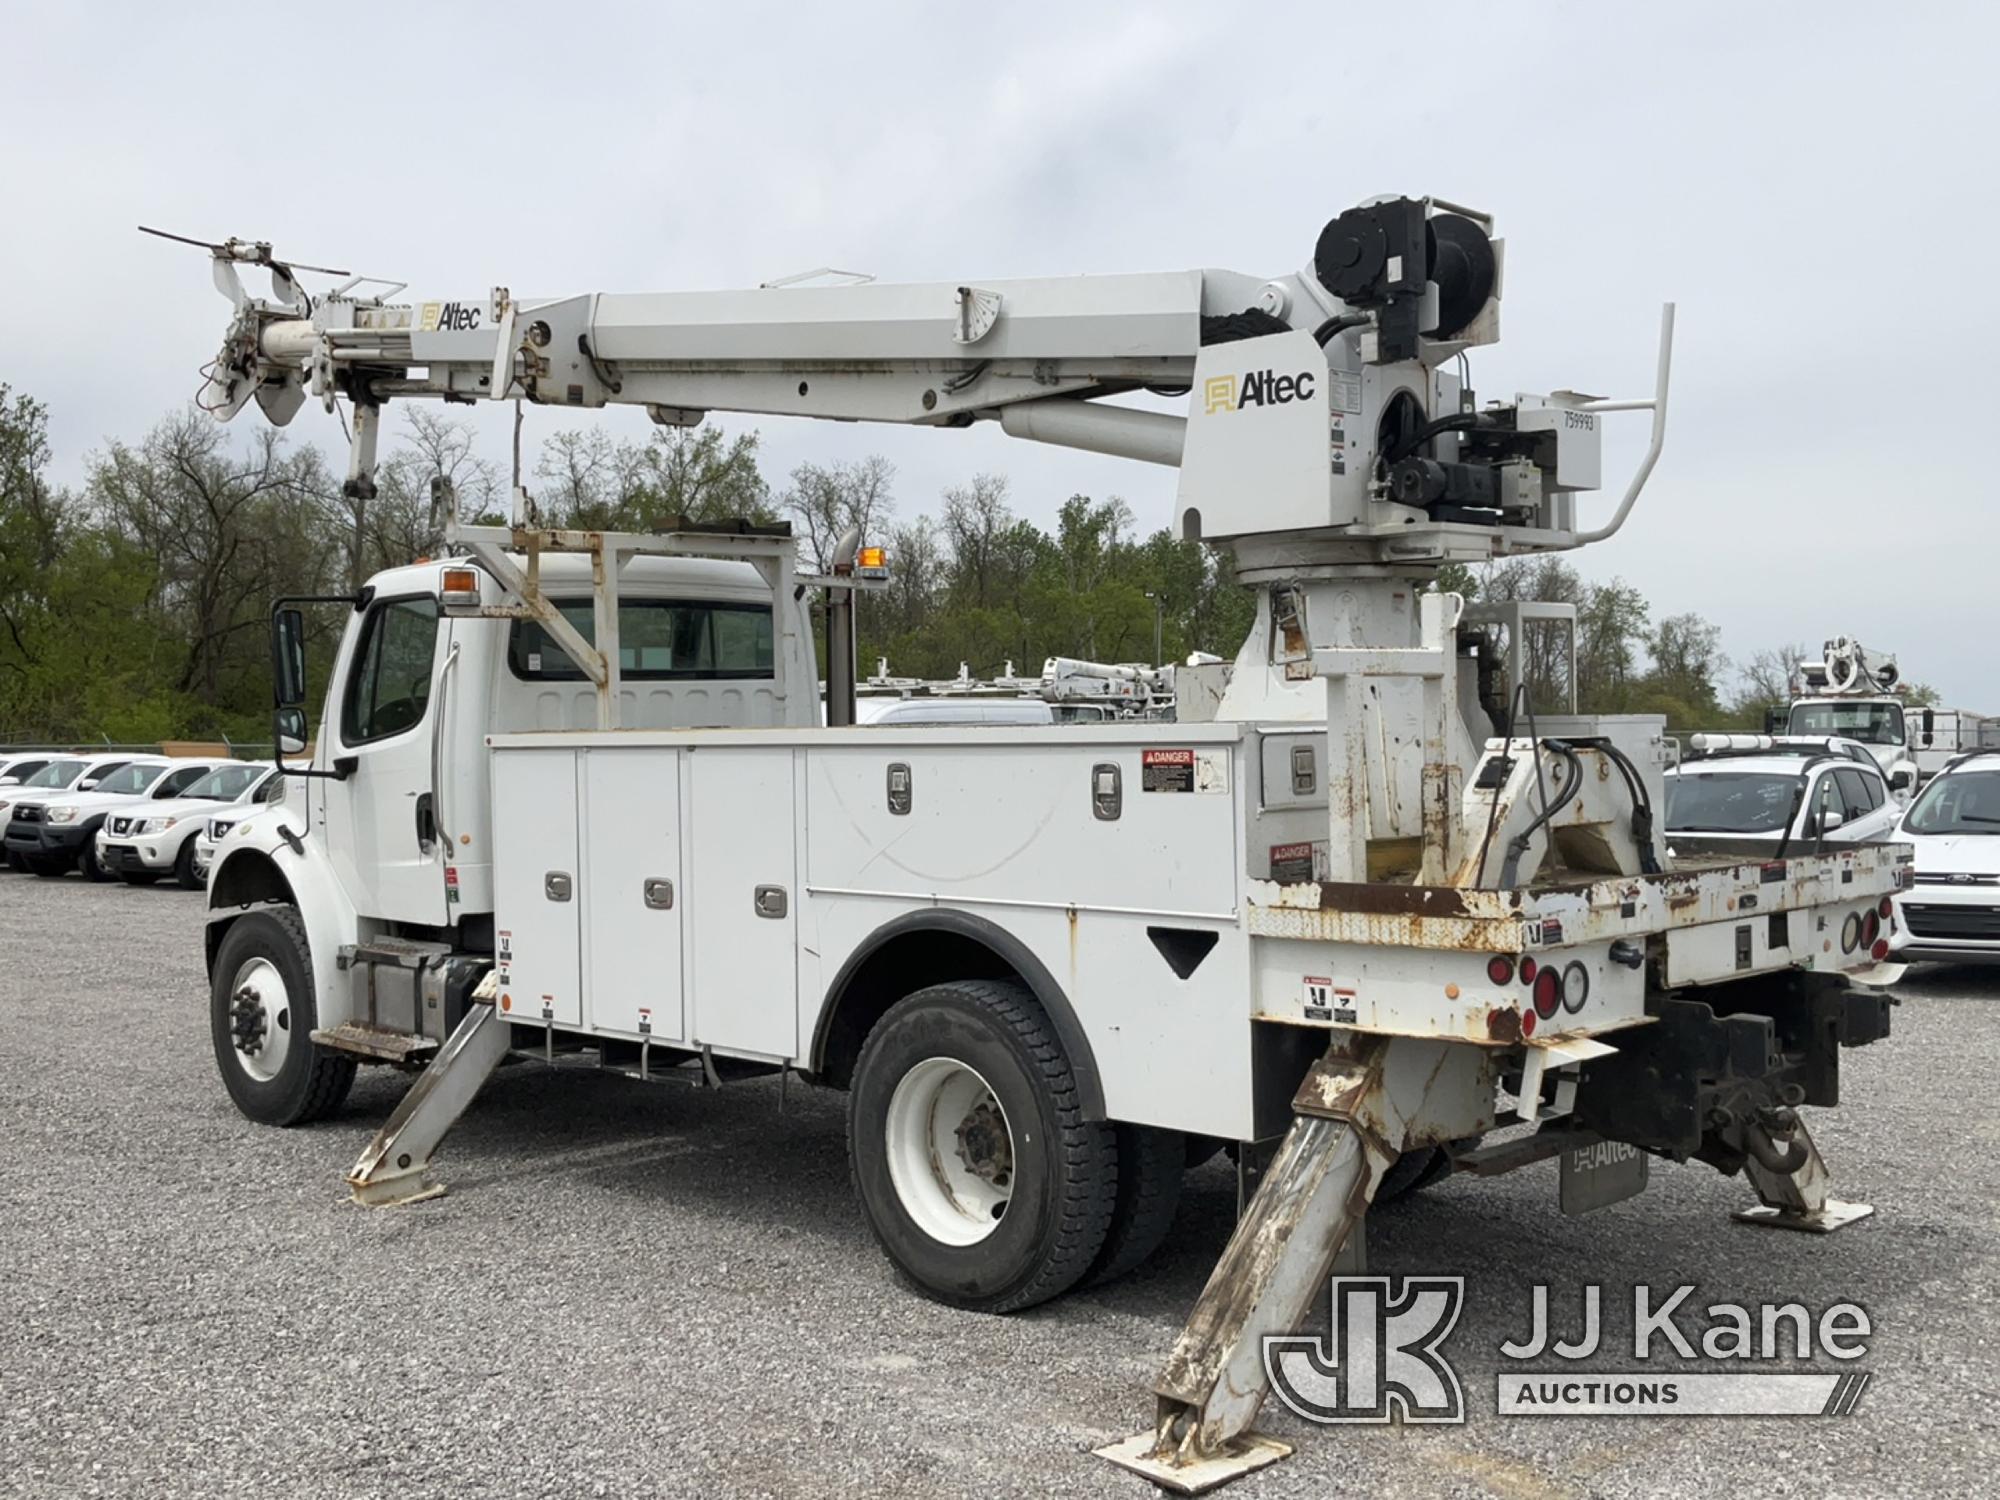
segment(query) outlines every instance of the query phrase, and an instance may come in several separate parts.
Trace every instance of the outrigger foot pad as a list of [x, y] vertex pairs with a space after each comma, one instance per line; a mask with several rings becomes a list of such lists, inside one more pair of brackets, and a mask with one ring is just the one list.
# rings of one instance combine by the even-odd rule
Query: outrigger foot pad
[[1873, 1214], [1873, 1205], [1827, 1199], [1816, 1209], [1802, 1209], [1764, 1204], [1736, 1211], [1733, 1216], [1737, 1221], [1760, 1226], [1826, 1234]]
[[1172, 1456], [1159, 1457], [1159, 1433], [1150, 1430], [1095, 1450], [1095, 1454], [1176, 1494], [1197, 1495], [1289, 1457], [1293, 1450], [1290, 1445], [1253, 1431], [1230, 1440], [1215, 1455], [1176, 1462]]

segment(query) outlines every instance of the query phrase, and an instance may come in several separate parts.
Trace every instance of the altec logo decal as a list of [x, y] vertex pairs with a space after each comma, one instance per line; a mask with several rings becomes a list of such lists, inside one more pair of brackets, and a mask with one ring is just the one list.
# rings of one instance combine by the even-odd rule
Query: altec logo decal
[[426, 332], [457, 332], [478, 330], [484, 310], [480, 305], [453, 301], [444, 303], [430, 302], [422, 304], [419, 331]]
[[1204, 383], [1205, 414], [1211, 415], [1256, 406], [1274, 406], [1312, 398], [1316, 388], [1315, 374], [1310, 370], [1282, 376], [1273, 370], [1266, 369], [1243, 374], [1208, 377]]

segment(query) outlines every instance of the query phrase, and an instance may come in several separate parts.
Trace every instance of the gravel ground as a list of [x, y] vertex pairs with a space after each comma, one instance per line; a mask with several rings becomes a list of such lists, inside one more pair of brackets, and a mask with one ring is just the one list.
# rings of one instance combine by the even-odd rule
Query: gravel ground
[[[706, 1093], [520, 1067], [499, 1074], [445, 1148], [449, 1197], [401, 1210], [366, 1212], [345, 1204], [339, 1177], [398, 1097], [399, 1078], [368, 1072], [335, 1122], [289, 1133], [252, 1126], [235, 1114], [212, 1074], [197, 895], [0, 875], [0, 1134], [9, 1142], [0, 1203], [0, 1493], [30, 1495], [638, 1496], [660, 1494], [1151, 1495], [1087, 1451], [1148, 1422], [1147, 1385], [1229, 1231], [1235, 1179], [1222, 1164], [1194, 1172], [1170, 1247], [1126, 1282], [1012, 1319], [956, 1314], [899, 1288], [849, 1199], [839, 1096], [757, 1083]], [[1840, 1192], [1874, 1203], [1877, 1217], [1830, 1237], [1769, 1233], [1729, 1222], [1748, 1191], [1704, 1168], [1659, 1168], [1646, 1196], [1580, 1221], [1558, 1216], [1551, 1164], [1492, 1181], [1455, 1180], [1378, 1215], [1370, 1227], [1372, 1269], [1467, 1275], [1467, 1310], [1447, 1347], [1469, 1393], [1466, 1426], [1332, 1430], [1266, 1414], [1297, 1456], [1230, 1489], [1230, 1495], [1498, 1496], [1503, 1500], [1654, 1494], [1962, 1494], [1985, 1490], [2000, 1461], [1993, 1326], [2000, 1277], [2000, 1120], [1989, 1091], [2000, 1062], [2000, 977], [1937, 968], [1915, 972], [1890, 1042], [1849, 1056], [1845, 1109], [1814, 1116]], [[1565, 1322], [1588, 1280], [1623, 1310], [1636, 1282], [1739, 1300], [1859, 1301], [1873, 1314], [1872, 1388], [1846, 1420], [1502, 1419], [1493, 1414], [1499, 1342], [1525, 1331], [1528, 1286], [1542, 1281]], [[1630, 1322], [1607, 1311], [1609, 1339]]]

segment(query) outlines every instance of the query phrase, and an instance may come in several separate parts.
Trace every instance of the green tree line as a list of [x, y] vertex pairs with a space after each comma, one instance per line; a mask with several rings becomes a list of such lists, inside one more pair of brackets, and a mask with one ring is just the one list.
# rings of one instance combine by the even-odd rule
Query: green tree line
[[[268, 611], [278, 595], [349, 592], [375, 571], [437, 553], [450, 503], [464, 516], [494, 520], [506, 509], [507, 475], [477, 451], [471, 426], [423, 408], [405, 408], [370, 495], [356, 494], [319, 450], [267, 427], [223, 428], [192, 408], [169, 413], [138, 439], [113, 439], [88, 457], [76, 486], [54, 483], [45, 407], [0, 385], [0, 742], [268, 737]], [[1233, 656], [1250, 626], [1254, 602], [1216, 550], [1140, 529], [1122, 499], [1070, 495], [1047, 529], [1020, 515], [1005, 476], [975, 475], [919, 511], [902, 509], [886, 459], [799, 465], [779, 483], [765, 476], [757, 433], [665, 426], [638, 442], [596, 428], [557, 432], [520, 460], [524, 484], [544, 524], [644, 531], [676, 516], [792, 521], [805, 567], [825, 568], [837, 539], [851, 525], [889, 550], [891, 581], [858, 604], [858, 645], [864, 675], [884, 656], [894, 674], [930, 678], [1038, 669], [1049, 655], [1143, 662], [1197, 651]], [[1794, 648], [1775, 648], [1732, 666], [1715, 627], [1694, 613], [1656, 617], [1630, 584], [1586, 581], [1563, 559], [1539, 557], [1443, 580], [1469, 593], [1574, 602], [1580, 619], [1573, 667], [1585, 711], [1664, 713], [1675, 727], [1756, 723], [1783, 691]], [[1537, 631], [1528, 670], [1538, 703], [1554, 701], [1554, 684], [1569, 667], [1566, 639]], [[331, 631], [316, 642], [318, 674], [332, 648]]]

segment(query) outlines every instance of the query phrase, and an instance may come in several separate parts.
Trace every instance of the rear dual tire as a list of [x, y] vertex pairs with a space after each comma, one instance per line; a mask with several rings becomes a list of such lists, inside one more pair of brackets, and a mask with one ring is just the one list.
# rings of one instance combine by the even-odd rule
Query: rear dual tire
[[878, 1243], [902, 1275], [924, 1294], [963, 1309], [1000, 1313], [1030, 1307], [1066, 1292], [1091, 1272], [1107, 1240], [1118, 1198], [1118, 1139], [1112, 1125], [1084, 1120], [1075, 1075], [1045, 1014], [1019, 983], [966, 979], [928, 987], [896, 1003], [871, 1030], [856, 1062], [849, 1102], [850, 1167], [858, 1199]]

